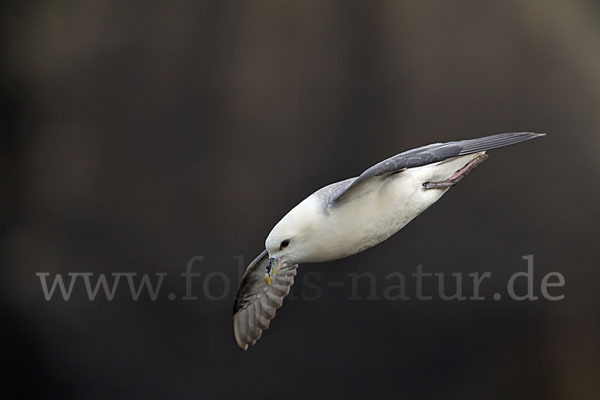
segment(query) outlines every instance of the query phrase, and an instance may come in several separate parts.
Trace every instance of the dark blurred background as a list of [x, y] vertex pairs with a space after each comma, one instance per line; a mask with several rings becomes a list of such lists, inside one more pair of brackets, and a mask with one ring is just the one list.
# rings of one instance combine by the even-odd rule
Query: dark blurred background
[[[64, 1], [4, 1], [1, 7], [1, 232], [2, 398], [216, 398], [597, 399], [600, 395], [600, 324], [598, 218], [600, 159], [600, 3], [590, 0], [322, 2]], [[351, 272], [372, 271], [380, 278], [395, 270], [409, 275], [420, 264], [429, 272], [493, 272], [484, 301], [348, 301], [349, 288], [322, 288], [323, 295], [313, 301], [287, 301], [259, 343], [245, 353], [237, 349], [231, 335], [231, 309], [239, 272], [235, 255], [248, 262], [261, 251], [270, 228], [295, 204], [323, 185], [355, 175], [389, 155], [424, 144], [513, 131], [548, 132], [547, 138], [492, 152], [490, 160], [393, 238], [359, 255], [334, 262], [301, 266], [294, 293], [301, 293], [303, 275], [320, 271], [323, 282], [340, 280]], [[90, 302], [80, 282], [69, 301], [45, 300], [37, 273], [111, 272], [168, 273], [157, 301], [132, 301], [124, 283], [111, 303], [101, 296]], [[526, 254], [534, 254], [536, 289], [543, 275], [554, 270], [566, 276], [563, 301], [493, 301], [490, 294], [504, 289], [509, 275], [526, 269]], [[165, 293], [183, 291], [180, 275], [190, 257], [205, 256], [193, 269], [204, 274], [223, 272], [232, 282], [224, 300], [214, 301], [202, 296], [202, 277], [193, 283], [197, 301], [168, 301]], [[212, 279], [208, 288], [216, 294], [226, 291], [222, 280]]]

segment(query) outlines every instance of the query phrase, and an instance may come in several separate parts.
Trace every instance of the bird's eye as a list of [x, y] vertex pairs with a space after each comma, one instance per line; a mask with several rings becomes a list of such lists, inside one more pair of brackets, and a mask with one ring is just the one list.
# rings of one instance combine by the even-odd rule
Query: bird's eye
[[285, 239], [287, 240], [282, 241], [280, 247], [280, 248], [284, 248], [288, 246], [289, 244], [289, 240]]

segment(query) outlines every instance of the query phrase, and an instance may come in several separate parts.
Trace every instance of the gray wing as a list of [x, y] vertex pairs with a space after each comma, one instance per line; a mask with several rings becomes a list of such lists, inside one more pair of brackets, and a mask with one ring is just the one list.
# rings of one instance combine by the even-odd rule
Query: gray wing
[[261, 337], [263, 330], [268, 329], [270, 322], [275, 316], [276, 310], [282, 306], [284, 297], [288, 294], [294, 281], [298, 265], [282, 267], [273, 277], [272, 285], [267, 285], [264, 280], [269, 255], [265, 249], [256, 259], [249, 264], [243, 278], [235, 299], [233, 313], [233, 329], [235, 342], [241, 349], [246, 350], [249, 345], [253, 345]]
[[451, 158], [475, 153], [515, 144], [545, 135], [545, 134], [526, 132], [518, 132], [516, 133], [504, 133], [475, 139], [471, 139], [452, 142], [431, 144], [404, 152], [389, 158], [371, 167], [362, 173], [359, 177], [341, 182], [330, 189], [329, 205], [333, 205], [339, 202], [364, 183], [372, 178], [398, 172], [408, 168], [418, 167], [442, 161]]

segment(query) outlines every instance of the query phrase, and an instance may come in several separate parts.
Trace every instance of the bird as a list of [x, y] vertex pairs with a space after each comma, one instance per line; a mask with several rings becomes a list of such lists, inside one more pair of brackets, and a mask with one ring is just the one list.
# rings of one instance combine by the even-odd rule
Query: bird
[[233, 314], [233, 336], [238, 347], [245, 350], [259, 340], [263, 331], [267, 329], [293, 284], [299, 264], [325, 262], [347, 257], [379, 244], [397, 232], [442, 197], [447, 191], [488, 158], [487, 151], [542, 137], [544, 133], [517, 132], [498, 134], [479, 138], [432, 144], [406, 151], [386, 159], [372, 166], [358, 176], [334, 183], [317, 190], [288, 212], [272, 229], [265, 240], [265, 248], [247, 267], [234, 301]]

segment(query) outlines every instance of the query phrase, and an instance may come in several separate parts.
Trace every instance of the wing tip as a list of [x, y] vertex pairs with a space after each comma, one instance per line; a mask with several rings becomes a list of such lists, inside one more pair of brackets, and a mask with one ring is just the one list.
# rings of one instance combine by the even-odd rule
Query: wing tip
[[242, 341], [239, 325], [240, 323], [238, 319], [239, 315], [239, 313], [237, 313], [233, 315], [233, 335], [237, 346], [242, 350], [246, 351], [248, 348], [248, 343], [243, 340]]
[[522, 142], [541, 137], [546, 136], [546, 133], [540, 132], [516, 132], [512, 134], [510, 134], [514, 137], [520, 138], [514, 144]]
[[544, 132], [517, 132], [516, 135], [519, 135], [528, 136], [533, 139], [533, 138], [542, 137], [548, 135]]
[[461, 147], [460, 155], [465, 155], [509, 146], [528, 141], [536, 138], [546, 136], [546, 133], [528, 132], [512, 132], [510, 133], [504, 133], [482, 137], [480, 138], [464, 140], [457, 142]]

